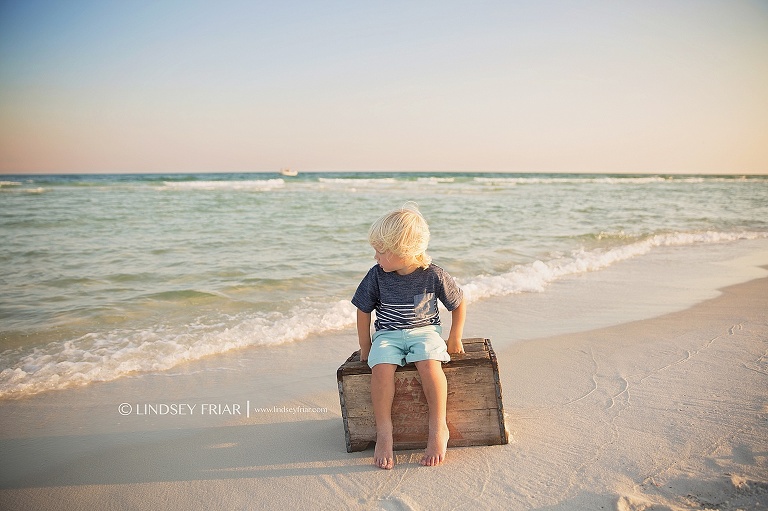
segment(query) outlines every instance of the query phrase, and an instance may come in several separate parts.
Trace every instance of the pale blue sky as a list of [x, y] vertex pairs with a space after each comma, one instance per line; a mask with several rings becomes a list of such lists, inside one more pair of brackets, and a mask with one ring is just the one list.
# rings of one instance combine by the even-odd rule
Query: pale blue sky
[[764, 1], [442, 1], [334, 2], [289, 0], [280, 2], [186, 1], [5, 1], [0, 2], [0, 172], [109, 172], [270, 171], [286, 165], [301, 170], [353, 170], [768, 173], [768, 2]]

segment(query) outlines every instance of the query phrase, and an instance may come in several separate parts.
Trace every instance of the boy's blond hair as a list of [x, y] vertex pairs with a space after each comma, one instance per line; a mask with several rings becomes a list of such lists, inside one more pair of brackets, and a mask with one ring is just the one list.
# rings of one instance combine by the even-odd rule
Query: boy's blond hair
[[402, 207], [385, 214], [374, 223], [369, 230], [368, 237], [370, 245], [380, 252], [387, 251], [404, 258], [413, 257], [420, 267], [427, 268], [430, 264], [432, 259], [426, 252], [430, 236], [428, 225], [414, 203], [407, 203]]

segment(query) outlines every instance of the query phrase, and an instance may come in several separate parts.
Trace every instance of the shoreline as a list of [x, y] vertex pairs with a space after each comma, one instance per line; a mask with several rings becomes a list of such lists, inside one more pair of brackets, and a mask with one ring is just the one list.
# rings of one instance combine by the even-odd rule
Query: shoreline
[[[512, 441], [506, 446], [450, 449], [445, 465], [437, 468], [418, 467], [420, 452], [398, 451], [396, 468], [389, 473], [370, 466], [371, 451], [346, 454], [333, 373], [356, 346], [354, 332], [331, 333], [314, 340], [324, 351], [313, 355], [300, 342], [273, 348], [280, 365], [256, 350], [211, 358], [164, 374], [146, 375], [0, 403], [0, 445], [5, 456], [0, 477], [0, 507], [8, 509], [148, 509], [174, 502], [173, 508], [261, 508], [311, 506], [353, 509], [474, 505], [487, 508], [528, 509], [648, 509], [697, 509], [702, 507], [768, 509], [768, 399], [764, 396], [768, 383], [768, 279], [764, 268], [749, 266], [765, 257], [762, 253], [748, 261], [736, 259], [734, 275], [719, 276], [743, 282], [712, 292], [713, 275], [698, 291], [686, 285], [672, 312], [655, 316], [653, 307], [633, 313], [651, 317], [629, 320], [608, 311], [604, 325], [579, 331], [581, 309], [546, 311], [564, 316], [568, 331], [537, 338], [534, 326], [503, 339], [513, 316], [540, 312], [545, 293], [525, 298], [534, 301], [511, 312], [504, 301], [477, 305], [464, 336], [473, 336], [479, 328], [495, 343]], [[118, 405], [127, 402], [244, 404], [273, 409], [245, 416], [220, 414], [177, 416], [119, 414]], [[563, 289], [588, 286], [586, 291], [617, 284], [610, 270], [561, 284]], [[650, 298], [636, 285], [633, 298], [646, 303]], [[669, 288], [658, 288], [655, 292], [669, 296]]]
[[[650, 253], [620, 260], [600, 269], [581, 270], [555, 278], [538, 291], [517, 292], [478, 299], [469, 304], [467, 337], [491, 337], [496, 344], [584, 330], [658, 315], [687, 307], [717, 295], [718, 288], [768, 274], [760, 265], [768, 264], [768, 239], [759, 238], [694, 246], [659, 246]], [[178, 332], [170, 336], [168, 345], [152, 330], [113, 330], [108, 333], [108, 348], [99, 352], [94, 360], [86, 346], [84, 353], [56, 337], [51, 346], [63, 346], [67, 349], [43, 347], [39, 353], [29, 355], [23, 364], [38, 368], [14, 384], [13, 373], [6, 379], [0, 402], [24, 399], [41, 393], [75, 391], [80, 388], [139, 378], [155, 380], [157, 375], [173, 376], [198, 371], [236, 371], [242, 368], [234, 358], [259, 359], [266, 357], [279, 361], [286, 345], [296, 344], [297, 349], [333, 349], [337, 343], [327, 339], [343, 339], [351, 349], [357, 346], [356, 338], [348, 339], [353, 331], [353, 306], [346, 300], [323, 305], [328, 309], [318, 316], [315, 304], [309, 305], [310, 316], [296, 322], [289, 313], [282, 322], [262, 327], [259, 318], [240, 318], [241, 323], [213, 323], [186, 333], [184, 340], [177, 341]], [[441, 306], [441, 317], [446, 328], [450, 326], [450, 316]], [[323, 332], [312, 332], [312, 322], [322, 322]], [[291, 340], [290, 332], [300, 329], [300, 338]], [[145, 343], [141, 337], [142, 332], [156, 339]], [[336, 364], [337, 359], [323, 358], [319, 360]], [[92, 324], [94, 331], [101, 332], [99, 324]], [[55, 376], [60, 369], [64, 371], [63, 378]], [[553, 263], [551, 270], [559, 272], [557, 265]], [[61, 335], [53, 329], [51, 335]]]

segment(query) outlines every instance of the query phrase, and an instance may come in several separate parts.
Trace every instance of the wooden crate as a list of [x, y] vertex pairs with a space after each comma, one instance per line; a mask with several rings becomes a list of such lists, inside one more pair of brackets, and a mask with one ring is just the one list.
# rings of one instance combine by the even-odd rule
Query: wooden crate
[[[505, 427], [501, 387], [496, 357], [489, 339], [471, 338], [463, 340], [465, 354], [451, 354], [451, 361], [443, 365], [447, 380], [447, 423], [450, 433], [449, 447], [460, 446], [507, 444], [508, 434]], [[358, 350], [337, 370], [338, 387], [344, 425], [347, 452], [361, 451], [369, 447], [376, 439], [375, 424], [370, 392], [371, 371], [367, 364], [359, 361]], [[395, 394], [392, 411], [394, 450], [426, 448], [428, 433], [428, 406], [415, 365], [411, 363], [397, 369], [395, 375]]]

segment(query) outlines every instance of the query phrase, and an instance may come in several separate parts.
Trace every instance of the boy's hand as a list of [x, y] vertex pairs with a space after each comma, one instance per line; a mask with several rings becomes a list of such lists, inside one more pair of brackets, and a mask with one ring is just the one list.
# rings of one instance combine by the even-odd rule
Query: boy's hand
[[450, 354], [465, 353], [461, 339], [453, 339], [449, 338], [447, 344], [448, 344], [447, 349], [448, 353]]
[[363, 362], [367, 362], [370, 351], [370, 344], [367, 348], [367, 349], [361, 347], [360, 352], [360, 361]]

